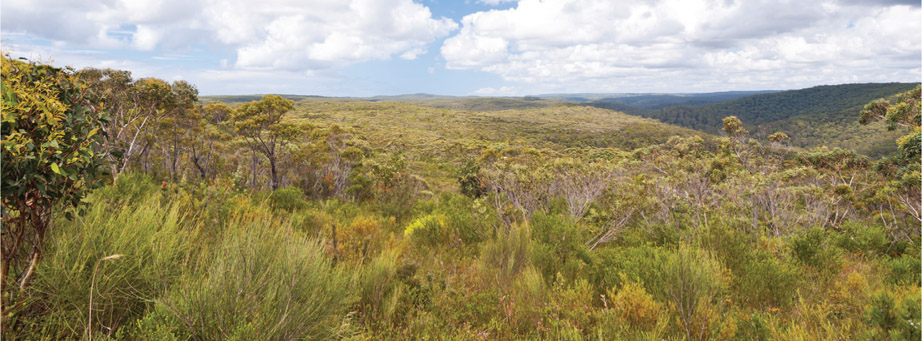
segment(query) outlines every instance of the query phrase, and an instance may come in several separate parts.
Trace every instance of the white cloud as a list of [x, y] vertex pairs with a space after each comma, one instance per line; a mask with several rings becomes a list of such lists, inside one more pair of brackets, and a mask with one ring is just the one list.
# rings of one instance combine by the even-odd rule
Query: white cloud
[[164, 50], [185, 50], [204, 47], [234, 51], [237, 57], [235, 66], [242, 69], [265, 70], [306, 70], [342, 66], [369, 60], [385, 60], [395, 56], [405, 59], [414, 59], [426, 52], [426, 45], [449, 34], [459, 26], [454, 21], [444, 18], [434, 19], [428, 8], [411, 0], [327, 0], [306, 2], [293, 0], [266, 0], [256, 3], [246, 0], [118, 0], [112, 1], [4, 0], [2, 18], [4, 33], [19, 32], [50, 40], [60, 46], [120, 49], [129, 48], [143, 51]]
[[583, 0], [555, 1], [521, 0], [515, 8], [474, 13], [463, 17], [461, 30], [442, 44], [441, 53], [448, 69], [472, 69], [497, 74], [507, 81], [519, 83], [519, 92], [646, 91], [703, 91], [746, 88], [796, 88], [819, 84], [861, 81], [918, 81], [922, 51], [917, 33], [922, 31], [919, 5], [871, 6], [862, 3], [786, 1], [693, 0], [631, 1]]
[[474, 95], [485, 96], [509, 96], [516, 95], [516, 91], [515, 87], [509, 86], [503, 86], [498, 89], [489, 87], [479, 89], [473, 92]]
[[497, 6], [506, 3], [511, 3], [516, 1], [518, 0], [477, 0], [477, 2], [483, 4], [491, 6]]

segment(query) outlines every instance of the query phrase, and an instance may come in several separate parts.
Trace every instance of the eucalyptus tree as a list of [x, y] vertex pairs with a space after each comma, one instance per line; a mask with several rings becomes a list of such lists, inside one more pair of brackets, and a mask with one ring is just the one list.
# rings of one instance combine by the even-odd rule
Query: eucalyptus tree
[[238, 108], [232, 116], [236, 133], [242, 137], [250, 149], [265, 156], [269, 161], [272, 189], [277, 189], [280, 182], [278, 166], [280, 153], [283, 145], [302, 135], [302, 130], [295, 124], [283, 122], [284, 115], [294, 108], [294, 102], [277, 95], [266, 95], [260, 100], [247, 103]]
[[110, 171], [115, 181], [145, 149], [144, 141], [152, 141], [146, 138], [150, 131], [151, 127], [155, 126], [166, 112], [165, 108], [170, 104], [173, 90], [169, 84], [162, 80], [154, 78], [148, 78], [133, 80], [130, 72], [121, 70], [88, 68], [78, 72], [77, 77], [91, 89], [100, 99], [101, 109], [107, 112], [110, 118], [104, 125], [105, 137], [100, 147], [102, 154], [108, 159]]

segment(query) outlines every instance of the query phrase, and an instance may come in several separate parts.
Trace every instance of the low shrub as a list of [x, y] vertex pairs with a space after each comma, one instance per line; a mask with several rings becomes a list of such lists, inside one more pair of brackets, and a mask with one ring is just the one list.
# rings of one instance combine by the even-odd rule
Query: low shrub
[[[79, 338], [86, 335], [88, 325], [93, 335], [110, 335], [144, 315], [150, 306], [150, 302], [171, 284], [177, 282], [186, 261], [195, 248], [196, 228], [181, 213], [176, 204], [162, 205], [161, 196], [154, 191], [150, 196], [138, 191], [136, 197], [147, 199], [132, 205], [112, 203], [98, 195], [106, 192], [98, 192], [90, 199], [94, 202], [88, 207], [87, 214], [72, 221], [61, 220], [51, 232], [44, 257], [38, 267], [30, 294], [41, 298], [32, 310], [44, 331], [34, 333], [56, 338]], [[92, 312], [92, 322], [88, 321], [88, 312]]]
[[489, 285], [498, 288], [502, 292], [508, 292], [515, 276], [531, 264], [530, 255], [532, 250], [530, 229], [526, 226], [513, 225], [507, 233], [499, 232], [496, 238], [485, 243], [481, 249], [478, 265], [483, 277]]
[[344, 335], [349, 310], [354, 301], [349, 278], [341, 269], [335, 268], [323, 254], [321, 245], [297, 232], [291, 231], [291, 227], [267, 216], [262, 219], [233, 219], [227, 227], [221, 243], [197, 261], [198, 267], [191, 268], [170, 292], [156, 302], [166, 307], [180, 323], [175, 333], [183, 338], [204, 339], [324, 339]]
[[336, 233], [337, 248], [336, 253], [337, 257], [345, 260], [357, 262], [363, 262], [372, 258], [380, 251], [385, 241], [386, 235], [382, 229], [379, 221], [374, 218], [366, 216], [358, 216], [349, 223], [338, 227]]
[[830, 245], [826, 231], [819, 228], [813, 228], [805, 231], [802, 235], [792, 237], [790, 241], [790, 245], [792, 253], [795, 259], [801, 263], [812, 268], [816, 271], [829, 274], [837, 273], [842, 261], [841, 256], [837, 247]]
[[890, 248], [890, 241], [886, 231], [882, 227], [875, 225], [866, 225], [853, 222], [849, 222], [842, 226], [843, 233], [836, 235], [835, 244], [843, 249], [853, 253], [857, 253], [869, 255], [882, 255], [887, 253]]
[[296, 187], [286, 187], [273, 191], [268, 198], [269, 204], [273, 209], [291, 211], [304, 209], [308, 207], [308, 203], [304, 199], [304, 194]]
[[627, 282], [616, 291], [614, 287], [608, 291], [609, 307], [614, 310], [618, 317], [623, 321], [628, 323], [633, 327], [648, 331], [653, 329], [656, 325], [661, 316], [663, 308], [661, 304], [655, 301], [652, 296], [641, 285], [631, 282]]

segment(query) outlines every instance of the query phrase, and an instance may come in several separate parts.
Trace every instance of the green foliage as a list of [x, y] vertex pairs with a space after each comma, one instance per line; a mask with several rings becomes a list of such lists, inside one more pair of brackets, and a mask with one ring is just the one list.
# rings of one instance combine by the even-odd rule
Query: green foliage
[[[0, 57], [2, 64], [0, 88], [0, 137], [0, 146], [2, 177], [0, 188], [2, 195], [0, 253], [0, 302], [3, 325], [9, 324], [9, 307], [14, 303], [10, 289], [11, 280], [17, 280], [21, 289], [28, 286], [42, 253], [43, 245], [55, 212], [63, 207], [77, 207], [87, 192], [98, 186], [104, 159], [96, 150], [105, 134], [102, 127], [109, 117], [98, 109], [96, 99], [86, 86], [77, 81], [72, 70], [64, 70], [40, 63], [13, 60], [7, 53]], [[66, 210], [66, 218], [73, 217], [74, 210]]]
[[899, 257], [882, 259], [883, 264], [889, 273], [886, 278], [887, 282], [894, 284], [918, 284], [922, 278], [922, 261], [916, 256], [906, 254]]
[[840, 256], [836, 247], [829, 244], [828, 235], [824, 230], [817, 228], [813, 228], [805, 231], [801, 235], [793, 237], [790, 241], [792, 254], [800, 262], [817, 270], [827, 272], [833, 272], [837, 270], [841, 261]]
[[[144, 315], [153, 300], [164, 290], [180, 280], [184, 262], [194, 251], [198, 232], [187, 228], [178, 204], [164, 204], [165, 199], [156, 193], [147, 195], [145, 199], [132, 203], [111, 202], [97, 193], [85, 216], [59, 225], [50, 234], [42, 266], [38, 268], [31, 294], [42, 299], [31, 309], [44, 312], [35, 327], [43, 330], [24, 330], [23, 333], [40, 333], [60, 338], [78, 338], [86, 334], [88, 308], [93, 312], [91, 330], [94, 335], [106, 334]], [[116, 259], [102, 260], [111, 255], [121, 255]]]
[[465, 160], [458, 170], [458, 182], [460, 186], [460, 193], [472, 198], [478, 198], [486, 193], [486, 189], [481, 182], [480, 175], [480, 167], [472, 160]]
[[210, 252], [203, 253], [197, 261], [198, 265], [185, 272], [180, 283], [172, 288], [166, 296], [157, 300], [157, 304], [166, 306], [181, 323], [176, 333], [198, 339], [227, 339], [278, 338], [282, 339], [327, 338], [338, 336], [345, 332], [348, 311], [355, 298], [351, 293], [349, 277], [339, 269], [332, 266], [317, 242], [292, 231], [282, 222], [257, 215], [256, 219], [240, 217], [229, 222], [221, 242]]
[[565, 217], [555, 214], [538, 213], [531, 218], [532, 235], [534, 240], [533, 260], [535, 264], [549, 282], [555, 279], [558, 274], [564, 274], [569, 278], [575, 278], [583, 264], [591, 263], [591, 258], [586, 247], [585, 242], [588, 238], [585, 228], [573, 223]]
[[450, 242], [450, 235], [443, 216], [430, 214], [415, 220], [405, 228], [404, 235], [414, 242], [420, 245], [433, 246], [443, 244]]
[[530, 258], [532, 246], [531, 237], [531, 232], [528, 226], [513, 225], [511, 229], [505, 233], [501, 232], [497, 234], [496, 238], [487, 242], [482, 246], [478, 262], [478, 266], [489, 286], [494, 286], [502, 292], [507, 292], [514, 278], [527, 267], [531, 264]]
[[883, 227], [876, 225], [866, 225], [852, 222], [848, 223], [843, 226], [843, 233], [836, 235], [836, 245], [849, 252], [872, 255], [884, 255], [892, 250], [896, 252], [898, 248], [894, 247], [889, 238], [886, 231]]
[[272, 192], [269, 197], [269, 204], [273, 209], [290, 211], [303, 209], [307, 207], [308, 203], [303, 199], [304, 195], [301, 190], [295, 187], [284, 187], [286, 188], [279, 189]]

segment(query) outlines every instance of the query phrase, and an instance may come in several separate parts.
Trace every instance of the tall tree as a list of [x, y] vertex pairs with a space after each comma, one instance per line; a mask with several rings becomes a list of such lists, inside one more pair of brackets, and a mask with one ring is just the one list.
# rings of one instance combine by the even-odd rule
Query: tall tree
[[301, 135], [302, 130], [294, 124], [282, 122], [283, 116], [294, 108], [294, 103], [277, 95], [266, 95], [261, 100], [243, 104], [233, 115], [236, 132], [245, 139], [246, 143], [252, 150], [265, 156], [269, 160], [271, 179], [271, 189], [277, 189], [280, 182], [278, 168], [279, 154], [283, 145]]

